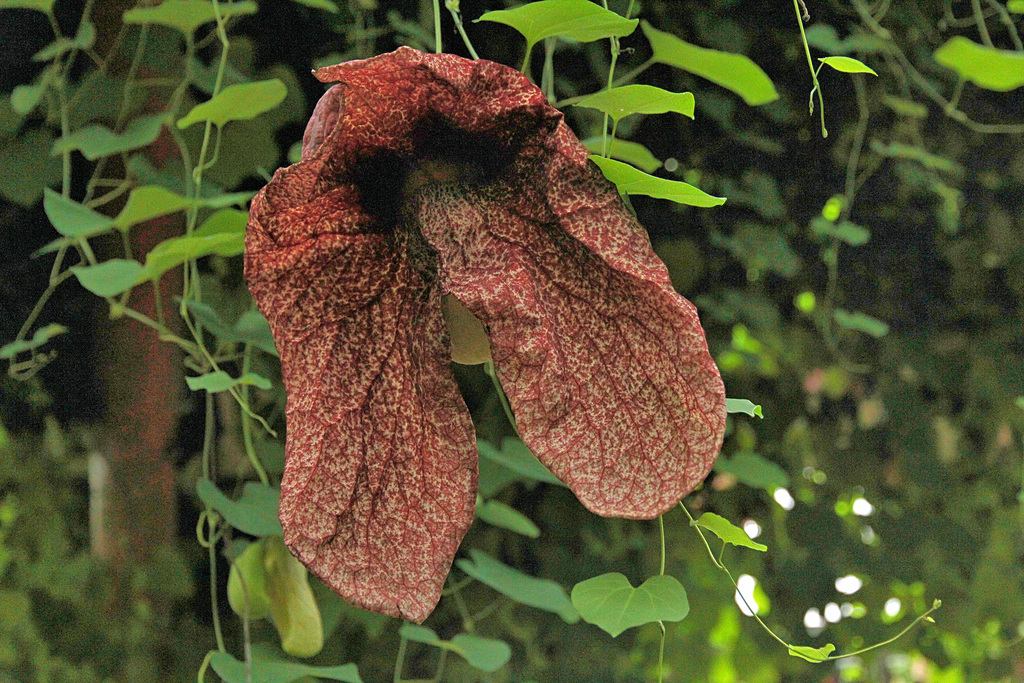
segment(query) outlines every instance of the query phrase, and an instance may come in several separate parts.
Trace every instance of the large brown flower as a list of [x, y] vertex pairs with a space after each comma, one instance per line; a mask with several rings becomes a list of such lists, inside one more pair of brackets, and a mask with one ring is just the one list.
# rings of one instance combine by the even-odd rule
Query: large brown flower
[[674, 291], [644, 232], [544, 95], [520, 73], [499, 64], [402, 48], [390, 54], [319, 69], [317, 79], [336, 83], [319, 102], [303, 136], [302, 162], [280, 170], [253, 201], [246, 242], [246, 273], [251, 291], [274, 331], [288, 396], [287, 457], [280, 509], [286, 542], [297, 557], [346, 600], [365, 608], [421, 622], [435, 606], [457, 547], [474, 516], [477, 456], [473, 426], [450, 370], [450, 358], [474, 363], [490, 354], [526, 444], [592, 511], [602, 515], [649, 519], [667, 510], [703, 480], [720, 448], [725, 421], [724, 391], [693, 306]]

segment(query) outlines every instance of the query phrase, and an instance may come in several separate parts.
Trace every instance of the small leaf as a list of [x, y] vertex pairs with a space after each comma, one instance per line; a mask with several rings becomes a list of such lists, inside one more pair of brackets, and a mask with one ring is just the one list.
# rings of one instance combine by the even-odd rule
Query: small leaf
[[268, 390], [273, 386], [270, 380], [255, 373], [247, 373], [237, 378], [231, 377], [227, 372], [217, 371], [194, 377], [186, 377], [186, 382], [189, 388], [194, 391], [205, 390], [211, 393], [215, 393], [228, 390], [239, 384], [248, 385], [253, 385], [261, 389]]
[[627, 164], [591, 154], [589, 159], [599, 166], [607, 179], [616, 184], [621, 194], [639, 194], [674, 201], [678, 203], [701, 207], [711, 207], [725, 204], [725, 198], [712, 196], [687, 183], [654, 177], [643, 172]]
[[870, 240], [871, 233], [868, 229], [845, 220], [837, 224], [818, 215], [811, 223], [811, 228], [814, 233], [820, 236], [834, 237], [852, 246], [861, 246]]
[[113, 220], [113, 225], [121, 230], [126, 230], [135, 225], [155, 218], [182, 210], [189, 205], [189, 200], [162, 187], [154, 185], [146, 185], [132, 190], [126, 203], [117, 217]]
[[511, 657], [511, 650], [508, 644], [501, 640], [486, 638], [471, 634], [458, 634], [451, 641], [451, 649], [461, 656], [474, 668], [487, 672], [492, 672], [496, 671], [506, 664]]
[[577, 584], [572, 591], [572, 603], [585, 621], [596, 625], [614, 637], [630, 628], [658, 621], [679, 621], [685, 618], [690, 610], [685, 589], [673, 576], [661, 575], [650, 577], [638, 588], [634, 588], [623, 574], [611, 573], [594, 577]]
[[229, 498], [208, 479], [200, 479], [196, 486], [196, 492], [201, 500], [222, 515], [231, 526], [247, 534], [260, 537], [284, 534], [278, 517], [278, 509], [280, 493], [279, 489], [253, 482], [246, 483], [241, 497], [236, 501]]
[[79, 203], [75, 202], [48, 188], [44, 188], [44, 198], [43, 202], [44, 210], [51, 223], [58, 232], [66, 237], [77, 238], [86, 238], [100, 234], [110, 229], [113, 224], [112, 219], [102, 215]]
[[20, 85], [13, 88], [10, 99], [12, 109], [23, 117], [36, 108], [50, 84], [58, 74], [58, 65], [52, 64], [39, 74], [32, 85]]
[[956, 36], [951, 38], [934, 52], [936, 62], [957, 72], [960, 77], [988, 90], [1006, 92], [1024, 86], [1024, 53], [987, 47], [976, 43], [962, 36]]
[[868, 73], [877, 76], [876, 72], [858, 60], [852, 58], [840, 56], [829, 56], [831, 57], [819, 58], [819, 61], [840, 72], [847, 73]]
[[214, 310], [206, 304], [190, 300], [186, 305], [197, 321], [223, 341], [234, 342], [251, 343], [258, 348], [271, 355], [278, 356], [267, 320], [258, 311], [248, 311], [242, 314], [232, 327], [223, 322]]
[[221, 232], [220, 234], [183, 236], [169, 239], [157, 244], [146, 256], [144, 279], [157, 280], [166, 272], [189, 261], [215, 254], [223, 256], [234, 256], [244, 252], [244, 236]]
[[140, 276], [143, 272], [143, 266], [138, 261], [122, 259], [111, 259], [93, 266], [75, 266], [70, 269], [78, 279], [81, 285], [94, 294], [103, 297], [110, 297], [118, 295], [132, 288], [138, 281]]
[[786, 488], [789, 484], [789, 476], [780, 466], [753, 452], [739, 453], [728, 459], [719, 458], [714, 465], [715, 471], [732, 474], [743, 484], [772, 492], [777, 488]]
[[1008, 11], [1015, 13], [1024, 13], [1024, 0], [1008, 0], [1006, 7]]
[[527, 478], [561, 486], [566, 486], [543, 465], [521, 440], [513, 438], [506, 438], [502, 443], [500, 452], [485, 441], [479, 440], [477, 444], [479, 455], [493, 461]]
[[[213, 4], [205, 0], [166, 0], [159, 5], [128, 10], [122, 16], [122, 21], [126, 24], [157, 24], [173, 28], [190, 37], [200, 25], [216, 21]], [[252, 14], [257, 10], [256, 3], [248, 0], [219, 4], [219, 11], [222, 18]]]
[[762, 407], [753, 403], [747, 399], [734, 399], [726, 398], [726, 409], [727, 413], [743, 413], [753, 417], [763, 418]]
[[293, 2], [316, 9], [320, 9], [332, 13], [337, 13], [339, 10], [338, 6], [329, 0], [293, 0]]
[[399, 635], [409, 641], [424, 643], [429, 645], [440, 646], [445, 642], [440, 639], [433, 630], [427, 627], [406, 623], [399, 629]]
[[68, 328], [56, 323], [51, 323], [36, 330], [31, 339], [12, 342], [0, 347], [0, 359], [12, 359], [18, 354], [40, 347], [54, 337], [68, 332]]
[[846, 311], [842, 309], [836, 309], [833, 314], [835, 321], [840, 327], [864, 333], [876, 338], [880, 338], [886, 335], [889, 330], [888, 324], [878, 319], [863, 313]]
[[531, 538], [539, 538], [540, 530], [533, 521], [510, 506], [496, 500], [490, 500], [484, 501], [478, 497], [476, 509], [476, 517], [490, 525], [506, 529]]
[[910, 118], [923, 119], [928, 117], [928, 108], [924, 105], [915, 101], [901, 98], [890, 95], [886, 95], [883, 99], [883, 102], [898, 115]]
[[456, 564], [460, 570], [519, 603], [557, 614], [568, 623], [577, 623], [579, 616], [561, 585], [549, 580], [533, 577], [508, 566], [480, 551], [474, 549], [469, 551], [472, 560], [462, 559], [457, 560]]
[[778, 100], [778, 94], [771, 80], [760, 67], [744, 55], [703, 48], [686, 42], [672, 34], [655, 29], [645, 20], [641, 26], [650, 43], [653, 52], [652, 61], [676, 67], [706, 79], [739, 95], [748, 105], [755, 106]]
[[588, 96], [577, 102], [575, 106], [595, 109], [607, 114], [616, 122], [631, 114], [658, 114], [672, 112], [679, 113], [694, 119], [694, 95], [688, 92], [675, 93], [654, 86], [634, 84], [604, 90]]
[[762, 552], [767, 550], [767, 546], [753, 541], [742, 528], [737, 527], [723, 517], [709, 512], [701, 515], [695, 524], [712, 532], [722, 541], [733, 545], [751, 548]]
[[[658, 159], [644, 146], [636, 142], [621, 140], [617, 138], [612, 140], [609, 146], [609, 155], [613, 158], [629, 163], [650, 174], [662, 167], [662, 162]], [[602, 136], [594, 136], [580, 141], [592, 154], [601, 154], [604, 142]]]
[[214, 652], [210, 657], [210, 664], [214, 671], [227, 683], [290, 683], [309, 677], [313, 677], [348, 683], [362, 683], [356, 664], [324, 667], [307, 665], [288, 661], [268, 659], [254, 656], [251, 661], [251, 671], [247, 672], [246, 664], [225, 652]]
[[81, 24], [78, 34], [73, 38], [61, 37], [51, 43], [32, 56], [32, 61], [40, 62], [52, 60], [74, 49], [86, 50], [92, 47], [95, 42], [96, 36], [95, 26], [92, 22], [86, 21]]
[[629, 20], [588, 0], [540, 0], [509, 10], [488, 11], [475, 21], [490, 21], [505, 24], [517, 30], [526, 38], [528, 54], [536, 43], [548, 37], [561, 36], [581, 42], [588, 42], [613, 37], [623, 37], [631, 34], [637, 26], [638, 20]]
[[827, 661], [828, 657], [835, 649], [834, 645], [828, 644], [820, 648], [814, 648], [807, 646], [789, 646], [788, 651], [790, 655], [800, 658], [813, 663], [821, 663]]
[[26, 208], [34, 206], [42, 196], [44, 187], [51, 186], [61, 181], [62, 167], [61, 160], [52, 158], [48, 153], [53, 141], [51, 134], [45, 129], [31, 128], [16, 137], [0, 138], [0, 169], [17, 169], [17, 173], [0, 173], [0, 193], [9, 200]]
[[158, 137], [165, 115], [161, 113], [136, 119], [127, 125], [122, 134], [116, 134], [103, 125], [95, 124], [78, 130], [57, 140], [53, 146], [52, 155], [56, 156], [68, 151], [78, 150], [91, 162], [103, 157], [150, 145]]
[[219, 127], [232, 120], [249, 120], [274, 108], [282, 102], [287, 94], [287, 89], [281, 80], [276, 78], [262, 81], [232, 85], [225, 88], [209, 100], [193, 107], [185, 116], [178, 120], [176, 124], [179, 129], [183, 129], [196, 123], [208, 121]]
[[871, 150], [881, 155], [899, 159], [914, 161], [919, 163], [928, 168], [959, 174], [963, 172], [963, 168], [948, 158], [933, 154], [918, 146], [896, 143], [885, 144], [877, 140], [872, 140], [870, 144]]
[[9, 9], [26, 9], [35, 10], [49, 14], [52, 14], [53, 5], [55, 0], [0, 0], [0, 10]]

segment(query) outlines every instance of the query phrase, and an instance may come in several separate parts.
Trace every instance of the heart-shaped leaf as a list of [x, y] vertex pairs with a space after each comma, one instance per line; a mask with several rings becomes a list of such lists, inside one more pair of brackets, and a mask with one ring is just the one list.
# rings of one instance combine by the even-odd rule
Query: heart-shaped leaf
[[1024, 53], [987, 47], [976, 43], [962, 36], [954, 36], [936, 50], [934, 56], [936, 62], [957, 72], [960, 77], [988, 90], [1005, 92], [1024, 86]]
[[579, 615], [567, 596], [562, 586], [550, 580], [536, 578], [506, 565], [478, 550], [470, 550], [472, 560], [460, 559], [455, 562], [458, 568], [469, 575], [519, 603], [558, 614], [566, 623], [574, 623], [579, 620]]
[[819, 61], [840, 72], [847, 73], [868, 73], [877, 76], [877, 73], [869, 67], [858, 60], [852, 58], [840, 56], [829, 56], [831, 57], [819, 58]]
[[672, 34], [655, 29], [644, 20], [642, 29], [651, 45], [653, 52], [652, 61], [676, 67], [704, 78], [741, 96], [748, 105], [754, 106], [767, 103], [778, 99], [778, 94], [772, 81], [758, 65], [745, 56], [701, 47], [688, 43]]
[[734, 399], [726, 398], [726, 409], [727, 413], [743, 413], [753, 417], [763, 418], [762, 409], [760, 405], [755, 404], [747, 399]]
[[99, 124], [90, 125], [60, 138], [54, 143], [51, 154], [56, 156], [68, 151], [79, 150], [88, 160], [93, 161], [102, 157], [147, 146], [157, 139], [163, 123], [164, 113], [137, 118], [127, 125], [122, 133], [116, 134], [106, 127]]
[[776, 488], [789, 486], [789, 476], [780, 466], [753, 452], [739, 453], [728, 459], [720, 458], [715, 462], [714, 471], [733, 474], [741, 482], [749, 486], [765, 489], [772, 493]]
[[[205, 0], [166, 0], [159, 5], [128, 10], [122, 16], [122, 21], [126, 24], [157, 24], [176, 29], [189, 36], [201, 25], [215, 21], [216, 17], [213, 4]], [[234, 16], [253, 14], [257, 9], [256, 3], [248, 0], [226, 3], [219, 6], [220, 16], [224, 19]]]
[[485, 13], [477, 21], [492, 21], [510, 26], [520, 32], [527, 40], [529, 52], [533, 45], [547, 37], [562, 36], [581, 42], [588, 42], [616, 36], [623, 37], [631, 34], [637, 26], [638, 20], [629, 20], [588, 0], [540, 0], [509, 10], [498, 10]]
[[143, 265], [134, 260], [118, 259], [110, 259], [93, 266], [75, 266], [70, 269], [77, 278], [82, 286], [97, 296], [106, 297], [116, 296], [130, 289], [137, 283], [144, 272]]
[[632, 84], [601, 91], [588, 96], [577, 102], [575, 106], [596, 109], [607, 114], [616, 122], [630, 114], [657, 114], [675, 112], [694, 118], [694, 95], [688, 92], [676, 93], [653, 86], [648, 85]]
[[753, 541], [743, 529], [734, 525], [723, 517], [709, 512], [701, 515], [695, 524], [712, 532], [722, 541], [733, 545], [746, 547], [761, 551], [767, 551], [767, 546]]
[[60, 234], [69, 237], [89, 237], [100, 234], [106, 231], [112, 226], [113, 222], [109, 217], [104, 216], [81, 204], [73, 201], [48, 188], [44, 188], [44, 210], [51, 223]]
[[[611, 140], [608, 152], [610, 157], [623, 161], [639, 168], [645, 172], [651, 173], [657, 170], [662, 166], [662, 162], [657, 158], [644, 146], [635, 142], [617, 139]], [[594, 136], [580, 141], [592, 154], [601, 154], [604, 144], [603, 136]]]
[[712, 196], [687, 183], [660, 178], [647, 174], [627, 164], [595, 155], [587, 157], [600, 167], [606, 178], [616, 184], [622, 194], [639, 194], [674, 201], [678, 203], [701, 207], [711, 207], [725, 204], [725, 198]]
[[807, 646], [789, 646], [788, 651], [790, 655], [800, 658], [813, 663], [821, 663], [826, 661], [835, 648], [833, 644], [828, 644], [820, 648], [814, 648]]
[[314, 666], [280, 660], [274, 660], [252, 657], [251, 670], [247, 672], [246, 664], [223, 652], [214, 652], [210, 658], [210, 663], [215, 672], [227, 683], [290, 683], [309, 676], [348, 683], [362, 683], [356, 664], [326, 667]]
[[236, 501], [229, 498], [207, 479], [200, 479], [196, 486], [197, 495], [212, 508], [220, 513], [229, 524], [243, 532], [255, 536], [262, 536], [282, 535], [282, 529], [278, 517], [280, 490], [261, 484], [250, 482], [245, 485], [242, 496]]
[[685, 589], [673, 576], [660, 575], [649, 578], [638, 588], [634, 588], [623, 574], [608, 573], [583, 581], [572, 588], [571, 601], [584, 620], [597, 626], [615, 637], [629, 628], [657, 621], [680, 621], [688, 615], [689, 607]]
[[276, 107], [282, 102], [287, 94], [287, 89], [281, 80], [276, 78], [257, 82], [230, 85], [209, 100], [193, 107], [185, 116], [178, 120], [176, 124], [180, 130], [199, 122], [209, 121], [220, 128], [229, 121], [251, 119]]

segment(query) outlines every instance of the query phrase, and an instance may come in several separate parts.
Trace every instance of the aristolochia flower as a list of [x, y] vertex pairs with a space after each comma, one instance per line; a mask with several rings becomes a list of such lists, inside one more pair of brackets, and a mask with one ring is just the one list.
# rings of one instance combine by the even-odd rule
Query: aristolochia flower
[[390, 54], [319, 69], [317, 79], [336, 83], [319, 102], [303, 136], [302, 162], [280, 170], [253, 201], [246, 241], [246, 274], [252, 294], [270, 323], [280, 354], [287, 395], [287, 457], [280, 507], [286, 542], [296, 556], [335, 591], [356, 605], [420, 623], [435, 607], [455, 552], [474, 516], [478, 461], [473, 426], [450, 369], [450, 358], [464, 363], [492, 359], [525, 443], [592, 511], [602, 515], [649, 519], [666, 511], [704, 479], [721, 447], [725, 422], [724, 391], [693, 306], [674, 291], [644, 232], [544, 95], [520, 73], [499, 64], [402, 48]]

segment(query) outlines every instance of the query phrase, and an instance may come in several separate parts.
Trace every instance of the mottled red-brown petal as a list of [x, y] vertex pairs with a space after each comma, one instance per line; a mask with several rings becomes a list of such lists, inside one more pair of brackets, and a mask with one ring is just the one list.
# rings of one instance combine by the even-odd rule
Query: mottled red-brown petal
[[344, 196], [344, 188], [327, 188], [320, 194], [299, 182], [320, 164], [311, 160], [278, 172], [274, 182], [254, 199], [247, 236], [246, 269], [251, 291], [270, 322], [281, 356], [283, 376], [288, 396], [286, 467], [279, 510], [287, 545], [306, 566], [345, 599], [364, 608], [420, 622], [434, 609], [458, 545], [473, 519], [477, 471], [474, 430], [447, 363], [450, 351], [441, 310], [441, 292], [411, 268], [401, 237], [358, 233], [359, 213]]
[[[651, 253], [646, 237], [595, 167], [572, 179], [589, 187], [588, 201], [561, 216], [550, 215], [544, 223], [526, 216], [515, 197], [467, 188], [435, 188], [421, 196], [420, 226], [443, 262], [443, 286], [471, 310], [487, 327], [493, 361], [515, 414], [521, 437], [543, 462], [574, 491], [586, 508], [606, 516], [650, 518], [667, 511], [706, 477], [722, 444], [725, 418], [723, 385], [710, 355], [694, 307], [672, 290], [663, 271], [647, 258], [627, 260], [622, 270], [611, 265], [634, 251]], [[570, 229], [587, 233], [593, 244], [608, 240], [608, 259], [569, 234]]]
[[720, 446], [724, 427], [724, 392], [692, 306], [673, 291], [643, 229], [624, 208], [614, 189], [586, 159], [586, 152], [537, 88], [512, 68], [401, 48], [395, 53], [318, 70], [323, 81], [341, 81], [322, 97], [306, 130], [301, 163], [280, 171], [253, 202], [246, 246], [246, 276], [258, 304], [270, 322], [279, 349], [288, 397], [288, 446], [280, 514], [290, 549], [348, 601], [419, 622], [432, 610], [458, 544], [472, 518], [476, 473], [472, 427], [448, 366], [450, 348], [441, 305], [452, 294], [486, 325], [494, 361], [514, 409], [523, 438], [591, 510], [607, 515], [650, 518], [671, 506], [705, 476]]

